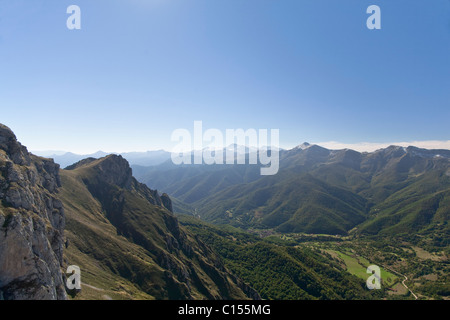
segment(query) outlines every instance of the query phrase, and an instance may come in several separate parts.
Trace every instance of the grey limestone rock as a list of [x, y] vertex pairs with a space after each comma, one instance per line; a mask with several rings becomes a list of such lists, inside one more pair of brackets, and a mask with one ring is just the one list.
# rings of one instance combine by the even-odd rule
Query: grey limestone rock
[[15, 136], [9, 128], [0, 124], [0, 295], [0, 299], [11, 300], [46, 300], [67, 299], [62, 272], [65, 218], [62, 204], [57, 195], [57, 190], [60, 185], [59, 166], [51, 160], [37, 157], [31, 154], [17, 141]]

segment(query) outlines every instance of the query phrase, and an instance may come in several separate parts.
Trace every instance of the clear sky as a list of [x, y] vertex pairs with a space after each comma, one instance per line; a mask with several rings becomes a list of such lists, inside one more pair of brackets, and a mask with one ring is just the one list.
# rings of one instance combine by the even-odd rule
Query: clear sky
[[[450, 0], [137, 0], [0, 0], [0, 122], [10, 127], [29, 150], [62, 150], [85, 153], [101, 150], [113, 152], [171, 149], [170, 135], [177, 128], [193, 130], [194, 120], [202, 120], [205, 128], [279, 129], [281, 146], [288, 147], [304, 142], [383, 143], [402, 141], [450, 141]], [[381, 30], [370, 30], [366, 27], [367, 7], [374, 4], [381, 8]], [[81, 8], [81, 30], [68, 30], [66, 8], [73, 3]]]

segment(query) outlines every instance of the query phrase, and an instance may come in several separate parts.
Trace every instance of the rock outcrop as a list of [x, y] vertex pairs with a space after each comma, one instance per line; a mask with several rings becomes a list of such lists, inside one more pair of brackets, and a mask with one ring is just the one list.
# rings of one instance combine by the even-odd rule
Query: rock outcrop
[[40, 158], [29, 153], [25, 147], [18, 142], [13, 132], [7, 127], [0, 123], [0, 295], [0, 299], [12, 300], [16, 299], [25, 300], [34, 300], [67, 299], [64, 285], [63, 274], [61, 269], [63, 261], [63, 236], [65, 221], [63, 206], [57, 195], [60, 185], [59, 166], [49, 159]]

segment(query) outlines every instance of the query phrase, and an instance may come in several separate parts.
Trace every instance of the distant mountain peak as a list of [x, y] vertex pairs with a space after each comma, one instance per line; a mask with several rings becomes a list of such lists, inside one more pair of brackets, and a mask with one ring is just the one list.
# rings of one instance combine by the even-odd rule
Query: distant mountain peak
[[305, 142], [301, 144], [300, 147], [305, 148], [307, 148], [311, 146], [311, 144], [307, 142]]
[[295, 150], [304, 150], [312, 146], [311, 144], [307, 142], [303, 142], [303, 143], [293, 148]]

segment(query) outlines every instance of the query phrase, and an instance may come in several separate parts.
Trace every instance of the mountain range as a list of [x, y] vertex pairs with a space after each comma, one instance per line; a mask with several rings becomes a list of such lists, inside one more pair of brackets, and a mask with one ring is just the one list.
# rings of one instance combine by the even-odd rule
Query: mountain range
[[[361, 153], [351, 150], [332, 150], [306, 143], [290, 150], [280, 150], [280, 171], [274, 176], [260, 176], [260, 165], [174, 165], [169, 159], [152, 166], [131, 165], [124, 156], [99, 154], [75, 161], [62, 169], [54, 160], [33, 155], [19, 142], [8, 127], [0, 124], [0, 299], [147, 299], [151, 300], [176, 299], [190, 300], [209, 299], [386, 299], [400, 282], [399, 275], [384, 270], [383, 291], [370, 291], [365, 288], [366, 268], [370, 262], [360, 254], [369, 254], [380, 263], [400, 268], [421, 284], [422, 296], [439, 298], [449, 296], [447, 262], [450, 207], [450, 151], [391, 146], [371, 153]], [[66, 287], [67, 266], [77, 265], [81, 271], [82, 290], [71, 290]]]
[[[130, 165], [143, 166], [153, 166], [161, 164], [167, 161], [171, 158], [171, 152], [160, 149], [162, 150], [139, 152], [108, 153], [103, 151], [99, 151], [89, 154], [78, 154], [70, 152], [60, 151], [33, 151], [33, 153], [39, 156], [52, 159], [63, 168], [71, 165], [81, 160], [88, 158], [93, 158], [98, 159], [106, 156], [112, 154], [120, 155], [128, 161]], [[250, 153], [257, 152], [256, 148], [243, 147], [242, 151], [239, 149], [237, 144], [232, 144], [223, 149], [224, 155], [229, 150], [234, 150], [234, 153], [237, 158], [244, 157], [244, 158]], [[208, 149], [207, 147], [202, 150]]]
[[407, 148], [394, 146], [368, 153], [362, 153], [347, 149], [341, 150], [331, 150], [315, 145], [305, 143], [298, 147], [280, 152], [280, 172], [272, 176], [260, 176], [256, 165], [236, 165], [232, 166], [216, 165], [177, 166], [167, 162], [154, 167], [133, 166], [136, 179], [152, 187], [167, 193], [181, 202], [175, 206], [175, 212], [183, 209], [182, 203], [186, 203], [202, 220], [220, 224], [229, 224], [246, 229], [252, 228], [271, 229], [282, 232], [297, 232], [335, 234], [345, 235], [351, 232], [371, 234], [419, 231], [437, 225], [448, 226], [446, 222], [450, 216], [449, 198], [450, 186], [450, 151], [420, 149], [412, 146]]

